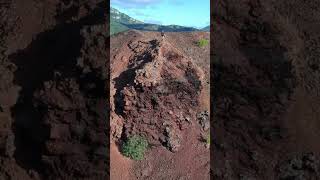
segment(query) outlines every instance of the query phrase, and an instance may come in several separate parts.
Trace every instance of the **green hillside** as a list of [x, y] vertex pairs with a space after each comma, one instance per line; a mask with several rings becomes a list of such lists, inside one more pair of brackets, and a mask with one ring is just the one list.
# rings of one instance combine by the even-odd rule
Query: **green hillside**
[[210, 29], [210, 25], [208, 26], [207, 26], [201, 29], [203, 31], [208, 31], [209, 33]]
[[129, 29], [128, 27], [120, 23], [113, 20], [111, 20], [110, 23], [110, 33], [111, 35], [121, 32], [125, 31]]
[[148, 24], [144, 23], [142, 24], [132, 24], [126, 25], [128, 28], [133, 29], [151, 31], [157, 31], [174, 32], [192, 31], [198, 31], [198, 29], [194, 28], [181, 26], [175, 25], [168, 25], [168, 26], [153, 24]]
[[198, 29], [190, 27], [187, 27], [175, 25], [170, 25], [166, 26], [162, 25], [152, 24], [145, 23], [141, 21], [135, 19], [121, 12], [116, 9], [111, 7], [110, 12], [110, 33], [111, 35], [131, 29], [150, 31], [158, 31], [173, 32], [194, 31], [199, 31]]
[[110, 21], [121, 22], [119, 23], [128, 24], [140, 24], [144, 22], [140, 21], [139, 21], [130, 17], [127, 15], [121, 12], [116, 9], [111, 7], [110, 12]]

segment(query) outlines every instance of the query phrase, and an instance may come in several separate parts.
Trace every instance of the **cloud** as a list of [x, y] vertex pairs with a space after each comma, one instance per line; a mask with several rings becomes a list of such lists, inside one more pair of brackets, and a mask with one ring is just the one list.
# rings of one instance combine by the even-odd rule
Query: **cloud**
[[143, 8], [147, 6], [154, 5], [162, 1], [163, 0], [111, 0], [111, 5], [116, 5], [120, 6], [124, 8]]
[[133, 14], [137, 15], [135, 16], [140, 16], [144, 17], [149, 16], [145, 13], [140, 11], [133, 11]]
[[150, 19], [145, 19], [144, 22], [146, 23], [155, 24], [162, 25], [163, 24], [162, 21]]

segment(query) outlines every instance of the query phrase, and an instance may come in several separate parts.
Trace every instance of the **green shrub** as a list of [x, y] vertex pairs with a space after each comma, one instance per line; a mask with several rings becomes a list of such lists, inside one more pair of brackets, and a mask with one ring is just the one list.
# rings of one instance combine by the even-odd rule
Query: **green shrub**
[[210, 134], [201, 134], [200, 138], [201, 142], [205, 143], [206, 147], [209, 147], [210, 145]]
[[203, 47], [209, 44], [209, 41], [206, 39], [201, 39], [197, 41], [197, 44], [199, 47]]
[[125, 143], [124, 143], [122, 147], [122, 151], [123, 155], [124, 155], [132, 159], [137, 160], [141, 160], [144, 158], [144, 154], [148, 146], [148, 144], [147, 140], [140, 136], [134, 136], [129, 138], [128, 139]]

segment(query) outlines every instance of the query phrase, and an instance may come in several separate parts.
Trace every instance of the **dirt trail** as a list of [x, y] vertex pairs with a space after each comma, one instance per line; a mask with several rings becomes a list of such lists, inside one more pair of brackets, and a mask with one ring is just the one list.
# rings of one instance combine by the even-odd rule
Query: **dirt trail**
[[113, 180], [127, 180], [132, 179], [129, 177], [132, 177], [131, 171], [132, 165], [132, 161], [129, 159], [122, 156], [118, 149], [118, 148], [113, 142], [110, 146], [110, 155], [111, 153], [110, 160], [110, 179]]
[[[208, 99], [203, 100], [199, 97], [209, 97], [208, 90], [208, 66], [205, 66], [205, 58], [209, 58], [209, 53], [202, 58], [187, 55], [184, 49], [172, 42], [171, 36], [188, 40], [184, 46], [199, 51], [194, 55], [198, 55], [205, 51], [209, 52], [207, 47], [200, 49], [194, 43], [200, 39], [202, 33], [169, 33], [163, 42], [158, 32], [143, 32], [132, 30], [118, 35], [111, 38], [111, 80], [111, 102], [112, 106], [111, 119], [111, 131], [113, 135], [113, 140], [119, 145], [129, 137], [136, 134], [143, 136], [148, 140], [150, 147], [144, 160], [140, 162], [134, 162], [132, 168], [132, 179], [173, 179], [180, 178], [193, 179], [197, 177], [204, 179], [209, 179], [209, 151], [200, 137], [207, 135], [210, 121], [209, 114]], [[207, 113], [199, 120], [198, 114], [206, 109]]]

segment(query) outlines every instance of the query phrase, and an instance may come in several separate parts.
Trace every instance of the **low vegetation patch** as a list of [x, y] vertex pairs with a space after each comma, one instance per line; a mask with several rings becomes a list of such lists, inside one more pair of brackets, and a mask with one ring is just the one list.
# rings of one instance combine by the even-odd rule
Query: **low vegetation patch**
[[203, 47], [208, 45], [209, 43], [210, 42], [206, 39], [201, 39], [199, 40], [198, 40], [196, 44], [200, 47]]
[[203, 134], [202, 133], [201, 138], [200, 140], [205, 143], [206, 147], [210, 147], [210, 134]]
[[140, 136], [134, 136], [129, 138], [128, 139], [125, 143], [124, 143], [122, 147], [122, 151], [123, 155], [130, 158], [134, 160], [142, 160], [144, 157], [145, 151], [147, 150], [148, 144], [147, 140], [144, 138]]
[[210, 145], [210, 135], [211, 134], [207, 135], [206, 140], [206, 144], [209, 145]]

